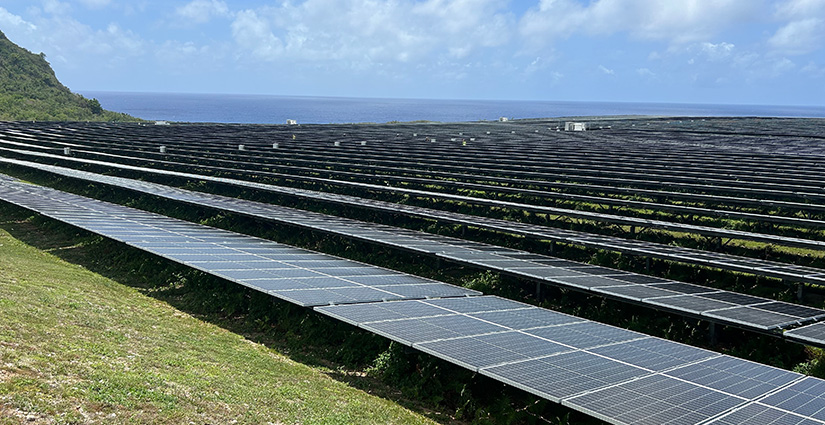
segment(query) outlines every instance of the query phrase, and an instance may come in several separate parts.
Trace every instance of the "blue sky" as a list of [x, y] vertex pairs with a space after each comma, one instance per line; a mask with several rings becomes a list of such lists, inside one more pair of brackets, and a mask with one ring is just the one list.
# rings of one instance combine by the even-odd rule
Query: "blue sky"
[[0, 28], [12, 41], [36, 53], [44, 52], [62, 82], [75, 91], [125, 91], [410, 98], [494, 99], [798, 105], [825, 105], [825, 0], [285, 0], [0, 0]]

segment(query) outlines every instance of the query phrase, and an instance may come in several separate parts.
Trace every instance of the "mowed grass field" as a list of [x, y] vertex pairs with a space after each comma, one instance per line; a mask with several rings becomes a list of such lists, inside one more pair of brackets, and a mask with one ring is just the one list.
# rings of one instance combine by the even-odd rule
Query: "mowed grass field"
[[200, 320], [136, 289], [96, 274], [79, 265], [66, 262], [54, 254], [84, 250], [69, 240], [51, 240], [50, 232], [28, 220], [0, 218], [0, 424], [102, 423], [203, 424], [247, 423], [252, 424], [433, 424], [427, 417], [334, 378], [335, 371], [299, 363], [269, 347], [252, 342], [219, 326]]

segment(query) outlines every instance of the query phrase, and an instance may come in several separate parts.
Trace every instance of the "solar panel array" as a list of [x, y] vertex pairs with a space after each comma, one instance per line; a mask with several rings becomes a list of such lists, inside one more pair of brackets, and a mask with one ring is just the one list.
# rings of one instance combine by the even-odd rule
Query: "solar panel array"
[[[389, 226], [337, 217], [279, 206], [180, 189], [158, 184], [9, 159], [0, 159], [1, 161], [89, 181], [107, 184], [186, 203], [307, 228], [444, 259], [449, 261], [504, 273], [517, 277], [575, 289], [616, 299], [640, 303], [646, 306], [701, 318], [727, 325], [735, 325], [751, 330], [770, 332], [825, 318], [825, 310], [689, 284], [530, 253], [522, 251]], [[809, 344], [824, 346], [825, 332], [818, 334], [819, 341], [808, 341]]]
[[2, 178], [0, 182], [0, 199], [207, 272], [257, 289], [299, 305], [316, 306], [315, 310], [504, 382], [615, 424], [637, 424], [760, 423], [766, 417], [784, 418], [785, 423], [825, 424], [825, 381], [570, 316], [496, 297], [482, 296], [474, 291], [396, 273], [387, 270], [225, 231]]
[[150, 175], [188, 178], [220, 183], [306, 199], [417, 217], [449, 223], [465, 225], [542, 240], [549, 240], [655, 258], [722, 269], [819, 285], [825, 284], [825, 274], [822, 269], [748, 257], [737, 256], [639, 240], [635, 240], [504, 220], [381, 201], [359, 197], [284, 187], [234, 179], [132, 166], [123, 164], [73, 158], [64, 158], [49, 154], [0, 148], [1, 152], [24, 153], [28, 156], [65, 160], [73, 164], [98, 165]]
[[[345, 187], [369, 191], [377, 191], [480, 205], [496, 208], [512, 209], [550, 215], [568, 217], [599, 222], [691, 233], [710, 237], [749, 240], [765, 243], [812, 249], [825, 249], [825, 241], [773, 234], [760, 233], [670, 221], [582, 210], [561, 208], [461, 195], [425, 190], [339, 179], [334, 180], [329, 178], [250, 169], [257, 164], [253, 162], [232, 160], [220, 167], [212, 166], [202, 158], [194, 157], [190, 163], [150, 160], [135, 156], [136, 152], [127, 152], [126, 155], [101, 153], [94, 150], [75, 149], [74, 153], [92, 157], [105, 158], [112, 161], [125, 161], [129, 163], [149, 162], [156, 164], [164, 162], [171, 166], [195, 166], [202, 172], [209, 170], [213, 173], [221, 171], [228, 172], [237, 172]], [[825, 228], [825, 222], [801, 219], [786, 218], [798, 225], [811, 224]], [[405, 176], [397, 181], [410, 182], [416, 178]], [[382, 175], [379, 180], [393, 179]], [[323, 168], [320, 174], [331, 174]], [[434, 181], [429, 184], [448, 184]], [[488, 190], [494, 190], [498, 187], [489, 186]], [[518, 190], [514, 193], [521, 193], [525, 191]], [[726, 214], [721, 212], [716, 215]]]
[[[771, 244], [821, 249], [825, 241], [819, 231], [795, 231], [798, 227], [821, 228], [825, 223], [825, 183], [821, 145], [825, 135], [813, 120], [710, 120], [711, 124], [662, 120], [607, 120], [616, 128], [606, 132], [556, 133], [551, 122], [310, 126], [237, 126], [227, 125], [155, 127], [115, 124], [0, 123], [0, 154], [74, 166], [92, 165], [156, 176], [170, 176], [217, 182], [325, 203], [352, 206], [526, 236], [821, 285], [825, 280], [822, 269], [521, 223], [341, 195], [227, 179], [216, 175], [254, 179], [264, 177], [288, 184], [317, 184], [321, 187], [458, 202], [624, 225], [685, 231], [716, 238], [749, 239]], [[65, 194], [40, 199], [30, 187], [0, 176], [0, 194], [61, 219], [154, 253], [324, 313], [611, 423], [825, 424], [824, 381], [671, 342], [384, 269], [210, 228], [192, 229], [182, 222], [95, 202]], [[712, 321], [770, 333], [782, 332], [784, 339], [810, 345], [825, 345], [822, 310], [466, 241], [129, 181], [53, 169], [49, 170], [196, 204], [390, 246]], [[706, 226], [695, 217], [742, 219], [765, 225], [756, 234]], [[580, 211], [547, 205], [548, 200], [608, 206], [609, 212]], [[663, 221], [644, 210], [682, 214]], [[476, 198], [472, 191], [481, 191], [496, 199]], [[72, 156], [49, 154], [69, 148]], [[516, 193], [519, 203], [503, 200]], [[773, 229], [771, 223], [792, 228]]]

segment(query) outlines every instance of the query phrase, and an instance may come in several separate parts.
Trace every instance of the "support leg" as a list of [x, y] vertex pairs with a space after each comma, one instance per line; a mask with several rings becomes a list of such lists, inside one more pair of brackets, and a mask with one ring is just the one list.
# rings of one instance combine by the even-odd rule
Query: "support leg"
[[715, 347], [718, 343], [718, 336], [716, 327], [716, 323], [710, 321], [709, 326], [709, 332], [708, 336], [709, 340], [709, 343], [711, 347]]

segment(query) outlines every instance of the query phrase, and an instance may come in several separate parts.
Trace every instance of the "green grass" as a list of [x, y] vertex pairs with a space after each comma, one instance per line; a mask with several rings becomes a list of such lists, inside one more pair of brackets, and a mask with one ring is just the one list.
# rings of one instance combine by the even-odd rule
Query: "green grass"
[[[336, 371], [301, 364], [271, 348], [185, 313], [160, 300], [57, 257], [83, 248], [82, 244], [49, 240], [51, 234], [27, 221], [5, 221], [0, 224], [0, 424], [36, 423], [233, 423], [314, 424], [387, 423], [409, 424], [434, 423], [424, 415], [407, 410], [394, 402], [362, 391], [335, 377]], [[53, 253], [30, 246], [51, 246]], [[27, 244], [13, 236], [25, 233]]]

